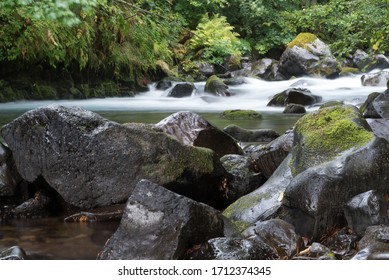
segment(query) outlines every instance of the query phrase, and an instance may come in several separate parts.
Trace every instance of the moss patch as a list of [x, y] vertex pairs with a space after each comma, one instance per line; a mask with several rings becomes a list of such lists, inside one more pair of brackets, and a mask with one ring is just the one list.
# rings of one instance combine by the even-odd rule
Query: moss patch
[[262, 117], [262, 115], [260, 113], [253, 110], [226, 110], [219, 116], [224, 119], [234, 120], [238, 120], [257, 119], [261, 119]]
[[288, 49], [289, 48], [293, 48], [291, 47], [296, 46], [303, 48], [305, 48], [307, 44], [311, 43], [317, 39], [317, 38], [314, 34], [310, 33], [300, 33], [294, 40], [287, 44]]
[[359, 69], [358, 68], [348, 67], [342, 67], [341, 70], [342, 71], [338, 74], [341, 76], [348, 76], [357, 74], [361, 73]]
[[358, 148], [364, 146], [374, 138], [373, 132], [367, 129], [368, 125], [361, 115], [356, 107], [350, 106], [334, 106], [319, 110], [310, 114], [304, 116], [295, 124], [295, 132], [298, 140], [295, 149], [293, 150], [294, 158], [292, 162], [292, 170], [294, 174], [301, 172], [304, 169], [314, 164], [318, 164], [333, 159], [340, 153], [353, 148]]
[[251, 194], [253, 195], [248, 195], [244, 196], [237, 200], [224, 210], [223, 215], [233, 220], [234, 222], [234, 218], [235, 214], [240, 214], [245, 211], [253, 207], [257, 204], [263, 199], [268, 199], [272, 197], [268, 194]]

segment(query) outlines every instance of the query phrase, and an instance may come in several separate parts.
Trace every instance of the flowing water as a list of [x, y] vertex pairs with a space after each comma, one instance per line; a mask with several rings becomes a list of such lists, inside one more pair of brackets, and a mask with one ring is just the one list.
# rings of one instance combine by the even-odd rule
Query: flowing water
[[[51, 104], [56, 104], [70, 107], [75, 106], [96, 112], [106, 118], [120, 123], [131, 122], [156, 123], [173, 112], [190, 110], [201, 115], [217, 127], [222, 128], [232, 123], [248, 129], [270, 128], [282, 133], [291, 128], [300, 116], [282, 114], [283, 108], [265, 107], [272, 96], [291, 87], [308, 88], [313, 94], [323, 96], [323, 102], [334, 100], [341, 100], [348, 104], [358, 105], [364, 102], [368, 94], [376, 91], [380, 92], [386, 89], [382, 87], [361, 87], [360, 76], [354, 76], [330, 80], [307, 78], [301, 78], [293, 80], [277, 82], [269, 82], [252, 79], [246, 79], [246, 83], [242, 85], [229, 87], [230, 91], [235, 94], [231, 97], [216, 97], [204, 94], [204, 83], [195, 83], [197, 90], [191, 97], [183, 98], [173, 98], [167, 97], [168, 91], [160, 91], [155, 89], [154, 85], [150, 85], [150, 91], [138, 95], [132, 98], [116, 98], [77, 100], [43, 101], [25, 101], [0, 104], [0, 127], [29, 110]], [[0, 224], [0, 250], [16, 245], [22, 246], [31, 258], [52, 259], [94, 259], [108, 238], [115, 230], [118, 224], [64, 224], [62, 219], [51, 218], [35, 221], [12, 221]], [[228, 121], [220, 118], [219, 114], [226, 109], [252, 109], [260, 112], [264, 115], [261, 120]], [[317, 110], [315, 106], [307, 109], [309, 111]]]

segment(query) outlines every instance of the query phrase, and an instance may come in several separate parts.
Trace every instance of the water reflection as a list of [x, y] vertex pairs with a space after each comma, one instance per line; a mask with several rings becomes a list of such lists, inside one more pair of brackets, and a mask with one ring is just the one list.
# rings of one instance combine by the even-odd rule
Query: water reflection
[[118, 227], [119, 222], [89, 223], [64, 223], [62, 218], [46, 218], [37, 220], [15, 220], [4, 223], [0, 223], [0, 251], [16, 245], [22, 247], [26, 252], [28, 259], [61, 260], [94, 260], [108, 239]]

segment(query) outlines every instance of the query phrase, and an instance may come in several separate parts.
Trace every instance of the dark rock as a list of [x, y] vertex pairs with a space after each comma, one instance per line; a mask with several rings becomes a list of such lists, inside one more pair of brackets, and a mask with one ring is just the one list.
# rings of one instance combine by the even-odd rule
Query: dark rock
[[196, 89], [194, 85], [195, 84], [187, 83], [179, 83], [174, 86], [172, 90], [168, 93], [168, 97], [173, 97], [177, 98], [190, 97]]
[[198, 260], [271, 260], [279, 258], [273, 248], [261, 241], [238, 238], [229, 238], [221, 237], [219, 238], [215, 238], [210, 240], [206, 243], [201, 245], [201, 247], [196, 250], [191, 251], [187, 259]]
[[18, 190], [18, 185], [21, 180], [20, 176], [17, 171], [13, 160], [11, 151], [7, 147], [0, 143], [0, 197], [5, 196], [12, 196], [16, 194]]
[[359, 49], [354, 53], [353, 58], [353, 62], [356, 67], [361, 70], [365, 72], [366, 68], [372, 61], [368, 54], [362, 50]]
[[370, 64], [368, 69], [366, 70], [369, 71], [375, 69], [379, 69], [383, 70], [384, 69], [388, 69], [389, 67], [389, 60], [385, 55], [381, 54], [378, 54], [374, 56], [373, 60]]
[[233, 125], [229, 125], [222, 130], [237, 140], [243, 142], [269, 142], [275, 139], [280, 136], [277, 132], [271, 129], [262, 129], [250, 130], [231, 124]]
[[199, 115], [195, 113], [187, 111], [175, 113], [160, 121], [156, 126], [182, 143], [186, 145], [190, 145], [212, 149], [220, 157], [226, 154], [243, 154], [243, 151], [233, 138], [209, 123], [209, 122]]
[[228, 86], [219, 78], [215, 75], [214, 75], [209, 78], [208, 79], [205, 85], [205, 92], [208, 93], [213, 94], [217, 96], [229, 96], [233, 95], [228, 90]]
[[280, 259], [291, 259], [299, 250], [303, 242], [301, 238], [296, 234], [293, 226], [282, 220], [278, 219], [274, 219], [256, 223], [251, 227], [247, 228], [242, 234], [245, 238], [249, 239], [253, 239], [264, 243], [275, 249]]
[[335, 260], [335, 254], [327, 247], [319, 243], [315, 242], [314, 242], [305, 250], [301, 251], [298, 255], [298, 256], [293, 257], [293, 259], [302, 260], [308, 260], [306, 259], [315, 260]]
[[356, 253], [357, 241], [359, 239], [358, 235], [349, 228], [345, 226], [343, 229], [337, 230], [333, 233], [328, 236], [322, 236], [321, 240], [323, 244], [327, 247], [340, 259], [347, 259]]
[[360, 109], [361, 112], [365, 118], [389, 118], [389, 94], [375, 92], [370, 94]]
[[21, 247], [17, 246], [13, 246], [13, 247], [0, 251], [0, 260], [25, 260], [26, 258], [26, 254], [24, 250]]
[[52, 215], [53, 213], [52, 209], [55, 209], [54, 203], [55, 203], [53, 199], [43, 191], [39, 191], [33, 198], [29, 199], [13, 209], [12, 212], [13, 216], [19, 218], [35, 218], [33, 219], [39, 218], [48, 217]]
[[109, 240], [97, 259], [129, 259], [127, 260], [144, 259], [166, 260], [183, 259], [187, 251], [195, 245], [203, 243], [212, 238], [223, 236], [223, 221], [220, 216], [219, 212], [208, 206], [189, 199], [171, 192], [147, 180], [141, 180], [128, 200], [119, 228]]
[[385, 243], [389, 243], [389, 226], [382, 225], [379, 225], [375, 226], [371, 226], [367, 228], [362, 239], [358, 242], [358, 249], [361, 250], [377, 242]]
[[223, 80], [224, 84], [228, 86], [232, 86], [241, 85], [246, 83], [245, 78], [243, 77], [237, 76], [239, 77], [228, 78]]
[[385, 203], [382, 198], [378, 197], [374, 190], [370, 190], [354, 197], [347, 203], [344, 210], [346, 219], [349, 227], [355, 232], [360, 235], [363, 235], [367, 227], [375, 225], [384, 224], [389, 222], [387, 215], [387, 207]]
[[293, 41], [289, 43], [286, 49], [282, 55], [279, 62], [279, 72], [288, 79], [293, 76], [297, 77], [306, 75], [311, 76], [330, 77], [338, 74], [341, 70], [340, 65], [332, 54], [329, 46], [324, 43], [314, 35], [309, 33], [300, 33]]
[[367, 119], [367, 121], [372, 129], [374, 134], [378, 137], [386, 139], [389, 143], [389, 119]]
[[254, 161], [256, 167], [255, 169], [263, 173], [266, 178], [269, 178], [274, 172], [286, 157], [289, 153], [293, 146], [294, 136], [293, 130], [290, 130], [267, 145], [255, 145], [245, 149], [245, 153]]
[[220, 159], [224, 168], [228, 172], [232, 175], [232, 179], [230, 183], [226, 192], [226, 195], [231, 203], [233, 202], [242, 196], [247, 194], [251, 192], [261, 186], [267, 179], [260, 173], [255, 171], [253, 163], [250, 158], [246, 156], [236, 155], [225, 155]]
[[109, 121], [94, 113], [77, 108], [67, 108], [60, 106], [49, 106], [27, 112], [2, 128], [2, 135], [12, 151], [16, 166], [22, 178], [30, 183], [42, 177], [67, 203], [83, 209], [114, 204], [126, 201], [139, 180], [146, 178], [164, 186], [174, 191], [200, 201], [208, 203], [218, 208], [223, 206], [225, 202], [224, 194], [219, 190], [219, 186], [225, 179], [226, 174], [215, 154], [211, 150], [207, 149], [184, 145], [151, 125], [135, 124], [122, 125]]
[[381, 72], [374, 73], [370, 73], [362, 75], [361, 80], [363, 86], [378, 87], [386, 87], [389, 79], [389, 71], [379, 71]]
[[156, 88], [158, 90], [166, 90], [173, 86], [172, 82], [168, 80], [162, 80], [158, 82], [157, 81]]
[[277, 106], [281, 107], [285, 106], [289, 104], [297, 104], [305, 106], [312, 105], [316, 103], [321, 102], [322, 98], [323, 97], [317, 96], [312, 94], [309, 90], [301, 88], [290, 88], [272, 97], [267, 106]]
[[292, 103], [287, 105], [283, 112], [285, 114], [305, 114], [306, 112], [306, 110], [304, 106], [303, 105], [295, 104]]
[[353, 260], [389, 260], [389, 244], [387, 243], [377, 242], [375, 243], [370, 245], [366, 247], [357, 253], [352, 259]]
[[243, 110], [238, 109], [234, 110], [227, 110], [222, 112], [220, 116], [220, 117], [224, 119], [235, 120], [246, 120], [261, 119], [262, 117], [262, 115], [260, 113], [253, 110]]
[[215, 68], [212, 64], [205, 62], [199, 62], [201, 63], [197, 63], [197, 66], [201, 75], [207, 78], [215, 74]]

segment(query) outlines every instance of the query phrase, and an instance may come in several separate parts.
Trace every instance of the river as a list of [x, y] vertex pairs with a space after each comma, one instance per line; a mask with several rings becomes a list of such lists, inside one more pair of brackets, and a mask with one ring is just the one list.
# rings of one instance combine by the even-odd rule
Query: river
[[[196, 83], [197, 92], [190, 97], [184, 98], [173, 98], [167, 97], [167, 91], [156, 90], [154, 85], [150, 85], [150, 90], [131, 98], [116, 98], [77, 100], [36, 101], [24, 101], [0, 104], [0, 127], [29, 110], [51, 104], [56, 104], [70, 107], [75, 106], [96, 112], [106, 118], [121, 123], [132, 122], [155, 123], [174, 112], [190, 110], [201, 115], [217, 127], [222, 128], [232, 123], [248, 129], [270, 128], [282, 133], [293, 126], [301, 115], [287, 115], [282, 113], [283, 108], [266, 107], [266, 105], [272, 96], [291, 87], [297, 87], [309, 89], [313, 94], [323, 96], [323, 102], [334, 100], [341, 100], [348, 104], [358, 105], [364, 102], [368, 94], [376, 91], [380, 92], [386, 89], [382, 87], [362, 87], [359, 75], [341, 78], [333, 80], [310, 78], [301, 78], [293, 80], [276, 82], [269, 82], [248, 78], [245, 84], [237, 86], [232, 86], [228, 89], [235, 95], [228, 97], [215, 97], [204, 94], [204, 83]], [[38, 259], [94, 259], [108, 238], [114, 231], [118, 224], [64, 224], [62, 219], [56, 218], [34, 221], [26, 221], [18, 220], [0, 224], [0, 250], [16, 245], [23, 247], [31, 258]], [[251, 109], [263, 113], [263, 118], [258, 120], [230, 121], [219, 118], [221, 112], [228, 109]], [[319, 107], [315, 106], [306, 109], [311, 112]]]

